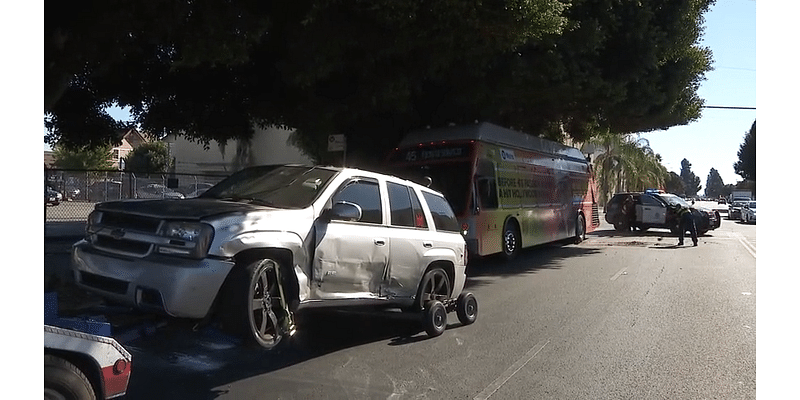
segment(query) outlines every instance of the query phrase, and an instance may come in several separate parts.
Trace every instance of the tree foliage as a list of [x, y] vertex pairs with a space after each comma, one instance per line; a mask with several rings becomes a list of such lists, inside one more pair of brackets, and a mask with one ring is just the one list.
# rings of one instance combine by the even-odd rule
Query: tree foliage
[[734, 165], [735, 172], [740, 175], [743, 179], [755, 181], [756, 179], [756, 122], [754, 121], [750, 129], [746, 134], [743, 142], [737, 154], [739, 159]]
[[54, 165], [56, 168], [74, 170], [110, 170], [114, 169], [111, 159], [111, 153], [112, 147], [108, 145], [96, 147], [84, 147], [75, 149], [59, 144], [54, 147], [53, 150], [55, 160]]
[[607, 133], [592, 140], [591, 144], [604, 150], [595, 158], [596, 172], [595, 176], [598, 182], [598, 189], [600, 193], [600, 202], [605, 203], [613, 193], [627, 191], [643, 191], [649, 188], [664, 188], [670, 174], [662, 164], [660, 155], [654, 153], [647, 140], [630, 135], [623, 136]]
[[45, 9], [45, 85], [46, 141], [86, 145], [107, 143], [118, 126], [102, 111], [109, 104], [129, 105], [142, 131], [158, 136], [173, 132], [201, 142], [251, 137], [254, 124], [297, 128], [296, 142], [324, 163], [327, 134], [346, 133], [353, 160], [379, 157], [411, 129], [484, 120], [546, 137], [561, 138], [563, 130], [580, 142], [601, 131], [624, 133], [663, 129], [698, 119], [703, 102], [695, 93], [711, 64], [711, 51], [698, 45], [704, 14], [715, 0], [678, 0], [667, 2], [599, 0], [447, 0], [421, 1], [371, 0], [302, 0], [287, 2], [232, 0], [224, 2], [172, 1], [63, 3], [47, 1]]
[[172, 165], [172, 161], [167, 143], [158, 141], [141, 144], [133, 149], [125, 158], [125, 170], [132, 172], [150, 173], [163, 172], [167, 172]]
[[720, 174], [715, 168], [711, 168], [708, 175], [706, 183], [705, 194], [706, 197], [715, 198], [725, 195], [725, 185], [723, 180]]
[[665, 182], [665, 191], [669, 193], [680, 194], [685, 193], [685, 187], [681, 178], [677, 173], [673, 172], [669, 172], [669, 176], [667, 178]]
[[701, 179], [694, 174], [691, 170], [691, 164], [685, 157], [681, 162], [681, 166], [680, 177], [684, 185], [684, 195], [687, 196], [692, 197], [697, 195], [701, 188], [701, 184], [700, 186]]

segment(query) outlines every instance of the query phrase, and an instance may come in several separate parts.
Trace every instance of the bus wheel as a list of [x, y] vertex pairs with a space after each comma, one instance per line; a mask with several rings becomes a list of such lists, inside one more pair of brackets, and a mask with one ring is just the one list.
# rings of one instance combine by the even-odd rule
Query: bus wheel
[[585, 240], [585, 231], [586, 227], [585, 224], [585, 218], [582, 213], [577, 215], [576, 222], [574, 244], [578, 244]]
[[515, 258], [519, 252], [520, 244], [520, 234], [515, 224], [509, 219], [504, 226], [502, 238], [502, 248], [503, 254], [507, 261]]

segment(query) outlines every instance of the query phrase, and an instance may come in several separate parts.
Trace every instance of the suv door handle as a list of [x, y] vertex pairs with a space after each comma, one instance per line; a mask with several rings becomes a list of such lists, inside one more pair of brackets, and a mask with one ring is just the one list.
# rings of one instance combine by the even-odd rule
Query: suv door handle
[[423, 244], [424, 247], [427, 248], [431, 248], [433, 247], [432, 242], [426, 241], [424, 241]]
[[384, 239], [381, 239], [378, 238], [374, 239], [374, 244], [378, 246], [384, 246], [386, 243]]

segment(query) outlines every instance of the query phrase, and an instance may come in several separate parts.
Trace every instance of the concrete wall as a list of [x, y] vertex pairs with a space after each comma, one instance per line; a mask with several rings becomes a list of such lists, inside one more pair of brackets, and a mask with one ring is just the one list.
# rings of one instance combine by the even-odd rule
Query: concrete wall
[[176, 173], [199, 174], [229, 174], [248, 166], [258, 165], [294, 163], [305, 164], [312, 164], [312, 160], [306, 156], [297, 148], [288, 143], [288, 139], [292, 131], [278, 128], [271, 128], [265, 129], [257, 128], [254, 137], [248, 142], [230, 141], [223, 145], [213, 141], [209, 144], [209, 149], [205, 150], [202, 144], [191, 142], [182, 137], [170, 136], [163, 140], [169, 143], [172, 155], [175, 159]]

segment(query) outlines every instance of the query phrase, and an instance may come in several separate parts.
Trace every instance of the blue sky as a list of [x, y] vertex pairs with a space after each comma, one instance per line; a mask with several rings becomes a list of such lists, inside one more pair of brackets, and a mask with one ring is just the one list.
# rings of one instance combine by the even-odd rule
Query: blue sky
[[[717, 0], [705, 17], [705, 30], [701, 46], [710, 48], [713, 53], [713, 71], [708, 73], [698, 92], [699, 96], [705, 100], [707, 106], [756, 107], [756, 2], [752, 0]], [[692, 171], [700, 178], [703, 192], [710, 169], [715, 167], [726, 184], [735, 184], [742, 178], [734, 172], [733, 165], [738, 159], [737, 152], [752, 124], [756, 119], [756, 110], [704, 109], [700, 119], [687, 125], [642, 134], [650, 143], [651, 148], [663, 157], [662, 163], [671, 171], [680, 172], [681, 162], [685, 157], [692, 165]]]
[[[705, 30], [702, 45], [712, 50], [715, 70], [708, 73], [699, 90], [699, 94], [709, 106], [725, 106], [756, 107], [756, 2], [752, 0], [718, 0], [705, 17]], [[649, 142], [654, 151], [660, 154], [667, 169], [679, 173], [682, 159], [687, 158], [692, 164], [692, 171], [700, 178], [703, 192], [710, 168], [717, 169], [726, 184], [737, 182], [742, 178], [733, 171], [733, 164], [738, 160], [737, 153], [746, 133], [756, 118], [756, 110], [704, 109], [702, 118], [687, 125], [642, 134]], [[111, 110], [111, 115], [118, 119], [126, 120], [130, 118], [127, 112], [116, 108]]]

